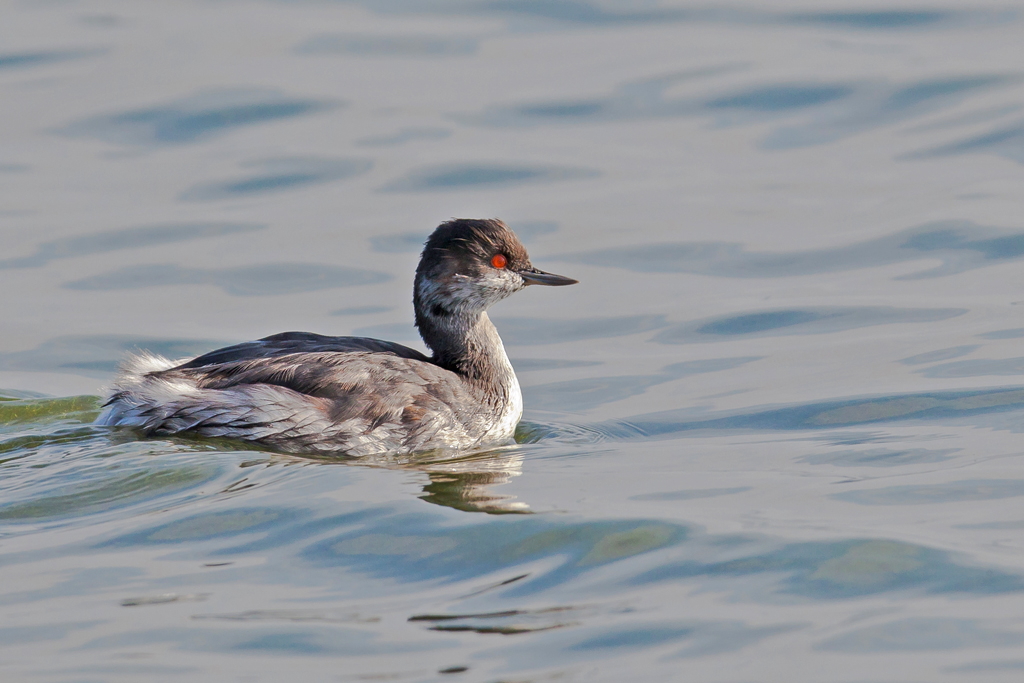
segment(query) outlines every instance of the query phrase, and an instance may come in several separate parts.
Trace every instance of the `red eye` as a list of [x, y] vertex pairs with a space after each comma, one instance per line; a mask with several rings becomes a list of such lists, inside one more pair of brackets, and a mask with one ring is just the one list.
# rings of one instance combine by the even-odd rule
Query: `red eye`
[[507, 259], [504, 255], [500, 254], [495, 254], [492, 258], [490, 262], [492, 266], [497, 269], [502, 269], [506, 267], [507, 263]]

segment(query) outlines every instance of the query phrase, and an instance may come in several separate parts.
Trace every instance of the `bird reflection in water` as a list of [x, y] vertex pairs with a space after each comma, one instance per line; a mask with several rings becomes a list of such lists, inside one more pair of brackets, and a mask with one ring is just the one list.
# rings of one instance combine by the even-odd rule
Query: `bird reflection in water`
[[460, 458], [444, 457], [432, 452], [395, 456], [373, 456], [357, 458], [334, 458], [323, 456], [276, 455], [273, 459], [338, 464], [420, 472], [426, 474], [429, 480], [423, 487], [420, 499], [430, 503], [468, 512], [482, 512], [490, 514], [532, 514], [528, 504], [517, 500], [517, 496], [495, 492], [492, 488], [506, 484], [513, 478], [522, 474], [523, 455], [514, 446], [491, 449]]
[[428, 475], [430, 482], [423, 487], [423, 494], [419, 497], [427, 502], [469, 512], [483, 512], [491, 514], [530, 514], [529, 505], [517, 500], [515, 495], [497, 493], [491, 488], [507, 484], [512, 478], [521, 475], [523, 458], [521, 454], [506, 451], [496, 450], [465, 459], [434, 462], [418, 468]]

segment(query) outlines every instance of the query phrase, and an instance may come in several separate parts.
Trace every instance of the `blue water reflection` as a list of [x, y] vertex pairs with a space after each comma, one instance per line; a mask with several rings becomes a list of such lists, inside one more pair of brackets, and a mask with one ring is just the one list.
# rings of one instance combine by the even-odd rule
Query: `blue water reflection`
[[992, 153], [1024, 165], [1024, 122], [1017, 121], [1011, 124], [998, 126], [991, 131], [907, 155], [907, 159], [921, 159], [938, 158], [973, 153]]
[[732, 488], [704, 489], [698, 489], [635, 495], [631, 498], [632, 500], [645, 501], [670, 501], [691, 500], [705, 498], [710, 498], [735, 494], [744, 492], [750, 490], [750, 487], [734, 487]]
[[[1011, 646], [1024, 644], [1024, 633], [1016, 630], [1009, 630], [997, 621], [950, 618], [909, 618], [894, 620], [884, 624], [860, 629], [824, 641], [817, 646], [820, 650], [828, 650], [859, 653], [905, 651], [942, 651], [959, 648], [982, 647], [986, 648]], [[966, 671], [984, 671], [989, 669], [970, 668]]]
[[107, 51], [104, 49], [87, 48], [87, 49], [54, 50], [44, 51], [35, 51], [8, 53], [0, 53], [0, 69], [14, 69], [31, 67], [69, 61], [74, 61], [102, 55]]
[[937, 463], [951, 460], [961, 449], [956, 448], [948, 449], [935, 449], [913, 448], [896, 450], [885, 448], [874, 448], [862, 450], [841, 451], [811, 455], [800, 458], [800, 462], [848, 467], [892, 467], [923, 463]]
[[957, 673], [992, 672], [1008, 671], [1013, 672], [1024, 670], [1024, 660], [1017, 659], [1013, 660], [998, 659], [996, 660], [978, 661], [962, 665], [946, 667], [945, 671]]
[[[159, 578], [131, 566], [67, 569], [58, 584], [4, 595], [0, 603], [26, 605], [57, 596], [113, 595], [129, 610], [160, 610], [162, 605], [200, 603], [188, 621], [163, 621], [155, 613], [130, 629], [95, 629], [99, 621], [63, 622], [26, 631], [11, 642], [59, 641], [75, 630], [85, 652], [168, 646], [183, 652], [244, 653], [314, 657], [446, 652], [454, 642], [400, 634], [388, 625], [398, 595], [398, 617], [440, 637], [545, 634], [541, 641], [510, 641], [493, 654], [523, 667], [651, 651], [675, 660], [737, 652], [767, 639], [808, 629], [808, 624], [790, 619], [748, 621], [693, 617], [684, 609], [677, 618], [649, 615], [607, 597], [622, 592], [684, 586], [695, 595], [720, 592], [732, 600], [777, 605], [795, 601], [840, 602], [875, 596], [941, 595], [961, 598], [1024, 593], [1024, 574], [970, 563], [958, 555], [924, 545], [882, 538], [790, 541], [760, 534], [712, 532], [670, 519], [567, 515], [465, 516], [481, 492], [472, 482], [508, 481], [487, 474], [487, 459], [461, 472], [437, 463], [425, 465], [424, 501], [446, 506], [427, 513], [416, 502], [360, 500], [350, 466], [286, 460], [273, 465], [267, 454], [230, 454], [199, 442], [129, 441], [113, 446], [127, 449], [114, 460], [99, 456], [112, 448], [107, 438], [94, 429], [67, 441], [38, 442], [35, 458], [7, 462], [7, 499], [20, 478], [32, 488], [0, 507], [0, 520], [10, 528], [40, 522], [83, 525], [123, 509], [146, 510], [83, 541], [2, 554], [7, 569], [49, 558], [114, 563], [151, 548], [167, 565]], [[1020, 480], [964, 480], [945, 485], [862, 488], [833, 495], [837, 501], [877, 505], [979, 501], [1024, 495]], [[924, 647], [935, 638], [914, 627], [887, 629], [886, 624], [846, 628], [815, 645], [823, 651], [867, 651]], [[662, 491], [631, 496], [632, 502], [665, 505], [739, 498], [755, 489], [751, 485]], [[953, 453], [912, 451], [862, 453], [862, 462], [840, 457], [814, 464], [868, 464], [891, 457], [903, 463], [941, 462]], [[278, 604], [267, 597], [286, 575], [317, 586], [316, 598]], [[231, 611], [211, 604], [232, 586], [245, 586], [264, 607]], [[664, 373], [682, 375], [738, 367], [745, 358], [667, 365]], [[995, 625], [974, 628], [1005, 647], [1017, 642]], [[426, 589], [463, 597], [423, 601], [417, 595]], [[289, 488], [304, 491], [313, 483], [322, 495], [281, 496]], [[950, 647], [970, 646], [976, 641], [958, 631]], [[332, 493], [348, 489], [354, 500], [335, 500]], [[43, 480], [36, 472], [41, 464], [53, 474]], [[51, 408], [66, 421], [68, 413], [54, 404]], [[473, 670], [474, 659], [465, 664], [451, 669]], [[218, 572], [197, 574], [197, 565]], [[70, 456], [73, 469], [59, 469]]]
[[[229, 514], [219, 512], [193, 516], [110, 540], [101, 546], [107, 549], [204, 542], [201, 557], [214, 561], [290, 548], [309, 568], [354, 570], [378, 581], [400, 579], [409, 591], [414, 582], [460, 583], [499, 572], [514, 573], [517, 567], [538, 567], [537, 562], [548, 557], [544, 568], [502, 583], [501, 594], [506, 599], [539, 595], [580, 576], [613, 564], [620, 566], [615, 581], [645, 586], [666, 581], [711, 581], [758, 600], [772, 600], [778, 595], [800, 595], [830, 600], [913, 589], [930, 593], [998, 594], [1024, 591], [1024, 577], [998, 570], [959, 564], [944, 552], [920, 545], [881, 539], [780, 544], [763, 538], [739, 535], [708, 535], [697, 529], [654, 520], [563, 521], [533, 516], [489, 517], [487, 523], [455, 524], [438, 515], [412, 514], [404, 508], [367, 508], [320, 519], [296, 510], [241, 508]], [[760, 576], [761, 581], [744, 585], [743, 576]], [[417, 621], [444, 621], [420, 616]]]
[[823, 11], [771, 11], [739, 6], [717, 7], [712, 6], [674, 7], [641, 6], [621, 0], [602, 2], [582, 0], [477, 0], [473, 1], [431, 0], [416, 2], [409, 0], [362, 0], [361, 4], [376, 11], [502, 16], [525, 18], [536, 21], [610, 27], [638, 24], [693, 23], [746, 25], [789, 25], [870, 31], [875, 30], [888, 31], [938, 29], [968, 25], [988, 25], [1015, 21], [1018, 13], [1005, 9], [858, 9]]
[[334, 288], [374, 284], [388, 281], [392, 278], [391, 274], [363, 269], [315, 263], [269, 263], [259, 265], [222, 268], [187, 268], [170, 264], [157, 264], [129, 267], [64, 283], [63, 287], [74, 290], [95, 291], [133, 290], [142, 287], [160, 287], [180, 285], [213, 285], [234, 296], [267, 296], [308, 292]]
[[1024, 232], [1001, 228], [982, 226], [966, 220], [945, 220], [927, 224], [891, 235], [845, 246], [793, 252], [748, 252], [742, 245], [722, 242], [698, 243], [689, 242], [663, 243], [560, 254], [551, 259], [617, 268], [647, 273], [670, 273], [683, 272], [724, 277], [747, 278], [786, 277], [844, 271], [926, 259], [942, 260], [941, 265], [897, 278], [912, 279], [946, 276], [1002, 262], [1015, 261], [1024, 257]]
[[966, 480], [945, 484], [896, 486], [845, 492], [832, 495], [833, 499], [864, 505], [907, 505], [989, 500], [1024, 496], [1024, 480]]
[[911, 28], [921, 28], [958, 20], [961, 22], [969, 16], [956, 12], [933, 9], [913, 10], [902, 10], [810, 12], [793, 13], [788, 15], [787, 19], [794, 23], [823, 24], [848, 28], [869, 29], [892, 29], [899, 30]]
[[260, 173], [229, 181], [200, 183], [182, 192], [178, 198], [184, 201], [207, 201], [226, 200], [289, 190], [336, 181], [364, 174], [372, 168], [372, 161], [365, 159], [336, 159], [292, 157], [248, 162], [242, 166], [260, 168]]
[[0, 260], [0, 268], [23, 268], [43, 266], [54, 260], [80, 257], [123, 250], [184, 242], [199, 239], [246, 233], [266, 228], [263, 224], [211, 222], [207, 223], [178, 223], [151, 225], [80, 234], [39, 244], [34, 253], [21, 257], [8, 258]]
[[998, 340], [1001, 339], [1012, 339], [1024, 337], [1024, 328], [1012, 328], [1010, 329], [998, 330], [982, 334], [977, 336], [986, 339]]
[[478, 49], [477, 41], [470, 37], [449, 37], [416, 35], [396, 36], [357, 34], [323, 34], [311, 37], [295, 47], [295, 53], [312, 55], [347, 54], [369, 56], [432, 57], [473, 55]]
[[32, 626], [4, 627], [0, 628], [0, 636], [4, 643], [17, 644], [21, 645], [31, 643], [60, 641], [77, 630], [82, 630], [90, 628], [102, 622], [94, 620], [92, 621], [82, 621], [54, 623], [38, 626]]
[[525, 402], [533, 409], [548, 410], [585, 410], [644, 393], [649, 388], [693, 375], [709, 373], [733, 369], [762, 359], [762, 357], [733, 357], [691, 361], [686, 361], [666, 366], [658, 374], [597, 377], [529, 386], [524, 389]]
[[472, 188], [508, 187], [524, 184], [596, 178], [601, 172], [591, 169], [554, 166], [530, 166], [504, 163], [484, 164], [469, 163], [430, 166], [414, 170], [405, 176], [382, 187], [381, 192], [420, 192], [439, 191]]
[[272, 655], [315, 655], [354, 656], [372, 654], [394, 654], [435, 649], [442, 646], [410, 643], [378, 642], [374, 634], [364, 630], [334, 626], [329, 633], [320, 629], [295, 627], [285, 630], [273, 627], [235, 629], [195, 628], [144, 629], [93, 639], [83, 645], [83, 649], [138, 648], [150, 645], [170, 644], [180, 651], [192, 652], [262, 653]]
[[887, 307], [821, 307], [809, 309], [772, 311], [743, 314], [689, 322], [664, 329], [653, 337], [653, 341], [665, 344], [680, 344], [708, 342], [734, 337], [757, 337], [799, 334], [825, 334], [857, 328], [898, 323], [924, 323], [950, 319], [967, 313], [967, 309], [902, 309]]
[[[631, 579], [634, 584], [699, 578], [773, 576], [780, 582], [773, 588], [781, 593], [824, 599], [846, 599], [858, 596], [913, 589], [929, 593], [953, 594], [962, 593], [997, 594], [1024, 591], [1024, 578], [991, 569], [962, 566], [953, 563], [946, 553], [925, 547], [891, 540], [859, 539], [840, 542], [811, 542], [786, 545], [764, 553], [741, 556], [716, 562], [697, 558], [668, 563]], [[755, 583], [750, 589], [754, 591], [773, 591]], [[721, 555], [739, 555], [733, 547]], [[736, 581], [734, 590], [746, 592]]]
[[644, 414], [594, 425], [591, 427], [610, 436], [618, 434], [620, 438], [662, 438], [707, 430], [727, 430], [756, 431], [833, 429], [858, 425], [903, 420], [921, 420], [950, 419], [1024, 410], [1024, 388], [998, 388], [987, 390], [891, 395], [869, 398], [814, 402], [777, 408], [757, 409], [717, 415], [702, 415], [700, 419], [694, 419], [691, 409], [680, 409]]
[[768, 85], [762, 84], [722, 93], [670, 97], [665, 94], [688, 82], [703, 83], [709, 78], [736, 70], [734, 66], [723, 65], [718, 67], [684, 72], [625, 83], [606, 97], [491, 107], [478, 114], [461, 116], [459, 120], [484, 126], [512, 127], [632, 121], [674, 117], [712, 117], [718, 125], [744, 125], [802, 115], [807, 116], [800, 124], [779, 126], [762, 141], [767, 149], [786, 149], [831, 143], [856, 134], [954, 106], [973, 94], [1014, 85], [1020, 81], [1016, 75], [991, 74], [929, 79], [905, 83], [883, 81], [839, 82], [780, 82]]
[[976, 377], [993, 376], [1008, 376], [1024, 374], [1024, 357], [1015, 357], [1000, 359], [984, 359], [966, 360], [940, 364], [916, 371], [921, 375], [930, 378]]
[[446, 128], [432, 127], [418, 127], [416, 128], [405, 128], [391, 134], [366, 137], [356, 141], [357, 145], [370, 147], [389, 146], [395, 146], [419, 140], [427, 141], [436, 140], [442, 140], [451, 136], [452, 131]]
[[153, 146], [189, 144], [227, 133], [236, 128], [316, 113], [339, 107], [340, 103], [321, 100], [293, 98], [274, 90], [224, 89], [205, 91], [158, 106], [86, 118], [68, 124], [56, 132], [69, 136], [97, 138], [114, 144]]
[[784, 84], [767, 88], [756, 88], [713, 98], [705, 102], [704, 106], [710, 109], [738, 109], [767, 112], [801, 108], [819, 105], [849, 96], [853, 93], [853, 88], [846, 86], [834, 86], [796, 85]]
[[898, 362], [908, 365], [917, 365], [951, 359], [971, 354], [982, 346], [978, 345], [964, 345], [954, 347], [921, 353], [902, 359]]
[[126, 354], [144, 350], [170, 358], [193, 357], [225, 343], [221, 341], [197, 339], [165, 339], [149, 337], [124, 335], [69, 335], [48, 340], [31, 349], [19, 351], [0, 352], [0, 369], [12, 371], [67, 372], [106, 380], [114, 373]]

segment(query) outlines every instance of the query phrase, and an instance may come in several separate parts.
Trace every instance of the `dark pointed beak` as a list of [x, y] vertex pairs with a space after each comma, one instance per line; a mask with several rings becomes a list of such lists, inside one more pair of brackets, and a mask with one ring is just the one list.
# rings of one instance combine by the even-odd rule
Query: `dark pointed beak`
[[549, 273], [530, 267], [532, 268], [517, 271], [523, 279], [526, 285], [530, 285], [535, 284], [553, 286], [564, 286], [578, 283], [578, 280], [563, 276]]

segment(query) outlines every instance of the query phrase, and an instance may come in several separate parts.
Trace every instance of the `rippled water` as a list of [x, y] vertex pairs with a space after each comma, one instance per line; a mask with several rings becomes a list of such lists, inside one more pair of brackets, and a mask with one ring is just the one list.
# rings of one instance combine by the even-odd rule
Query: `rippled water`
[[[1020, 681], [1024, 668], [1024, 383], [1024, 283], [1024, 82], [1020, 4], [818, 2], [705, 5], [660, 1], [196, 0], [185, 3], [17, 0], [2, 10], [0, 53], [0, 389], [0, 676], [6, 681], [628, 681]], [[101, 389], [125, 353], [141, 348], [176, 358], [289, 329], [376, 336], [416, 344], [409, 301], [418, 247], [435, 224], [451, 216], [502, 216], [520, 233], [540, 267], [581, 279], [575, 288], [524, 292], [497, 306], [493, 315], [521, 377], [527, 409], [516, 446], [454, 459], [327, 460], [276, 455], [235, 443], [185, 439], [141, 440], [92, 426]]]

